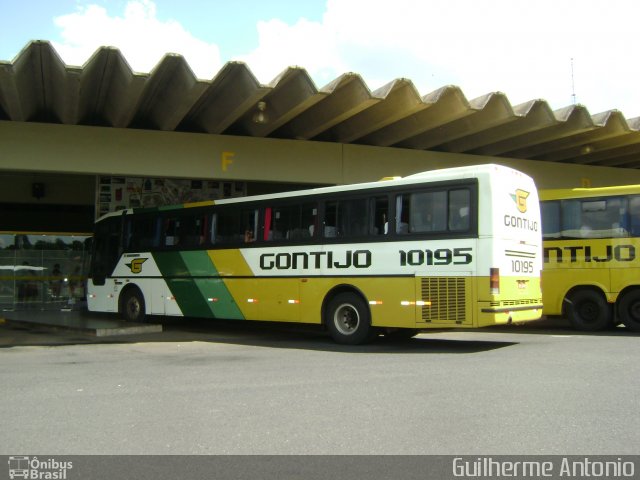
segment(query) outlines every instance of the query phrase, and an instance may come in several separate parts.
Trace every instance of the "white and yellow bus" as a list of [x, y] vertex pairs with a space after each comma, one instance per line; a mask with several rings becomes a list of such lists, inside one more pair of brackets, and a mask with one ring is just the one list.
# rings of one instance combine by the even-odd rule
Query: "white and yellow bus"
[[640, 185], [610, 187], [545, 190], [540, 191], [544, 243], [543, 296], [545, 315], [562, 315], [567, 317], [578, 330], [596, 331], [621, 323], [633, 331], [640, 331], [640, 237]]
[[118, 312], [130, 321], [140, 321], [148, 314], [324, 324], [337, 342], [351, 344], [367, 342], [379, 333], [407, 338], [424, 329], [485, 326], [535, 320], [541, 317], [540, 272], [542, 268], [542, 243], [538, 194], [532, 179], [519, 171], [493, 164], [425, 172], [399, 179], [215, 201], [154, 209], [134, 209], [106, 215], [96, 223], [93, 254], [88, 283], [88, 308], [93, 312]]

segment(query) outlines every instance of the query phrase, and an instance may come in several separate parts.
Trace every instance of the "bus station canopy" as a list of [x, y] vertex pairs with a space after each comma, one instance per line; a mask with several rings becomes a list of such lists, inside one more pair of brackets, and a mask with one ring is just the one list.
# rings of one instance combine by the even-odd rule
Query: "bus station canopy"
[[241, 62], [227, 62], [211, 80], [197, 79], [182, 55], [166, 54], [150, 73], [133, 72], [118, 48], [100, 47], [82, 67], [66, 65], [48, 41], [32, 41], [13, 60], [0, 62], [0, 121], [33, 122], [158, 130], [345, 143], [504, 157], [566, 163], [640, 169], [640, 117], [627, 120], [619, 110], [591, 114], [584, 105], [572, 105], [553, 111], [545, 100], [537, 99], [513, 106], [504, 93], [496, 92], [468, 100], [458, 86], [447, 85], [421, 97], [410, 79], [396, 79], [372, 92], [358, 73], [346, 73], [319, 89], [304, 68], [290, 66], [269, 84], [259, 83], [248, 66]]

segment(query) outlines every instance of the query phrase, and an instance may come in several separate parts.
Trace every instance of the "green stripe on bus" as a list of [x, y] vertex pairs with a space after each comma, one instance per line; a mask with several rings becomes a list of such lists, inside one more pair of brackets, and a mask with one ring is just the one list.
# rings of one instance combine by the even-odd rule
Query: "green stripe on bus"
[[188, 316], [211, 317], [212, 313], [209, 308], [207, 301], [203, 296], [192, 278], [188, 268], [179, 252], [162, 252], [153, 254], [154, 259], [172, 294], [181, 310], [183, 315]]
[[181, 253], [182, 258], [189, 271], [194, 277], [214, 277], [212, 278], [196, 278], [195, 282], [201, 294], [208, 304], [214, 317], [228, 319], [245, 319], [228, 289], [221, 278], [219, 278], [219, 273], [212, 261], [206, 250], [204, 251], [186, 251]]
[[206, 251], [189, 251], [187, 252], [162, 252], [153, 254], [156, 263], [166, 281], [169, 288], [184, 315], [210, 318], [245, 319], [221, 279], [215, 277], [219, 276]]
[[167, 284], [173, 295], [184, 316], [203, 317], [211, 317], [212, 313], [207, 301], [202, 295], [194, 280], [190, 278], [172, 278], [167, 280]]

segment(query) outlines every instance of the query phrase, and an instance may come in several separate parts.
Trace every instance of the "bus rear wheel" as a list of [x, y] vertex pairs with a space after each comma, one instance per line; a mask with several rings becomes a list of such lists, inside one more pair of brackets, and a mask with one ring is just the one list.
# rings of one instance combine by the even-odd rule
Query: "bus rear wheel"
[[586, 331], [597, 331], [605, 329], [610, 325], [612, 320], [611, 307], [602, 294], [594, 290], [578, 290], [569, 296], [567, 311], [568, 317], [572, 324], [577, 330]]
[[362, 298], [354, 293], [346, 292], [337, 295], [330, 300], [327, 306], [325, 316], [325, 323], [332, 337], [336, 343], [354, 345], [370, 342], [375, 337], [376, 333], [374, 329], [371, 325], [370, 314], [367, 305]]
[[640, 290], [634, 290], [625, 294], [619, 301], [617, 310], [619, 318], [625, 326], [627, 328], [634, 332], [640, 332]]
[[124, 294], [122, 298], [120, 312], [124, 320], [131, 322], [142, 322], [144, 319], [146, 314], [144, 298], [139, 289], [135, 288], [129, 288]]

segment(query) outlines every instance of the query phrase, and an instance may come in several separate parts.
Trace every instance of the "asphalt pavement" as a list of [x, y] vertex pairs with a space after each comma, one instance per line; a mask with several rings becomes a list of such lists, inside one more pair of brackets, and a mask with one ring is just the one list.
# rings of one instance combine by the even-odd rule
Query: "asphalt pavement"
[[428, 332], [405, 342], [381, 340], [368, 346], [339, 346], [316, 327], [236, 322], [215, 323], [181, 319], [162, 319], [163, 332], [98, 337], [82, 333], [6, 323], [0, 325], [0, 374], [2, 393], [0, 454], [47, 452], [52, 455], [129, 454], [400, 455], [637, 454], [640, 443], [640, 417], [634, 414], [640, 392], [639, 337], [621, 328], [596, 334], [581, 334], [563, 326], [546, 323], [469, 331]]

